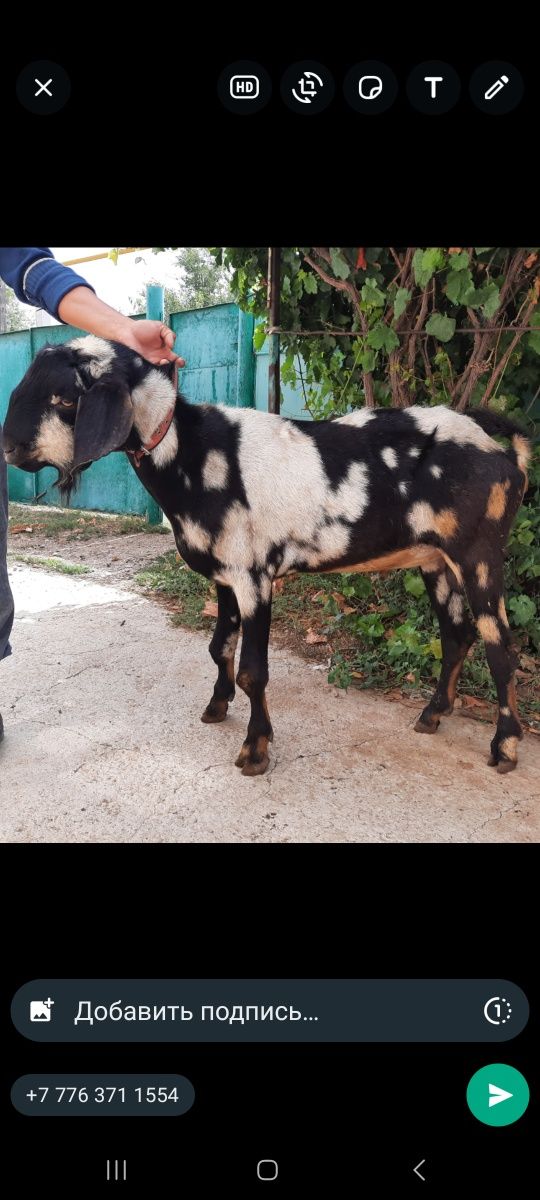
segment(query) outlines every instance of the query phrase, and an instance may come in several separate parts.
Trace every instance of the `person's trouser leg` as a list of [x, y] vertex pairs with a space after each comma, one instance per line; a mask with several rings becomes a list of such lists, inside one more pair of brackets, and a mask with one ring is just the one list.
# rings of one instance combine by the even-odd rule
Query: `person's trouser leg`
[[[0, 425], [0, 660], [12, 653], [9, 639], [13, 622], [14, 608], [13, 599], [7, 573], [7, 540], [8, 518], [7, 469], [2, 448], [2, 429]], [[1, 697], [1, 679], [0, 681], [0, 699]]]

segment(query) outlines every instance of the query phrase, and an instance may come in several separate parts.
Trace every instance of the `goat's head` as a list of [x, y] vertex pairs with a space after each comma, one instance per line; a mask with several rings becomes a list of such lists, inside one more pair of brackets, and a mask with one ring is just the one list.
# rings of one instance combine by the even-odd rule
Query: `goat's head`
[[40, 351], [11, 396], [3, 430], [4, 450], [7, 462], [33, 473], [48, 465], [58, 468], [60, 489], [70, 492], [80, 471], [97, 459], [125, 446], [133, 425], [134, 409], [131, 397], [132, 388], [152, 367], [132, 351], [122, 346], [90, 336], [57, 346], [48, 346]]

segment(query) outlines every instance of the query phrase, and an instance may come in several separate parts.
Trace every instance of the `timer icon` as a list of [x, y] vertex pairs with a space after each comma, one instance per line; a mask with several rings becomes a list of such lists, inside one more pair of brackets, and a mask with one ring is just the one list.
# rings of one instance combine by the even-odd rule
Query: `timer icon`
[[496, 996], [491, 998], [485, 1003], [483, 1012], [486, 1020], [493, 1025], [499, 1025], [507, 1023], [510, 1019], [512, 1011], [511, 1005], [506, 998]]

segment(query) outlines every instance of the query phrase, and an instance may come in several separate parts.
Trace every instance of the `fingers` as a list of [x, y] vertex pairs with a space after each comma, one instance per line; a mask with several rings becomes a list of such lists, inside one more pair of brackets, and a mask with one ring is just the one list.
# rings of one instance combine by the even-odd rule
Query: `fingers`
[[172, 349], [176, 336], [176, 335], [171, 329], [164, 325], [162, 325], [160, 331], [162, 340], [166, 345], [169, 349]]

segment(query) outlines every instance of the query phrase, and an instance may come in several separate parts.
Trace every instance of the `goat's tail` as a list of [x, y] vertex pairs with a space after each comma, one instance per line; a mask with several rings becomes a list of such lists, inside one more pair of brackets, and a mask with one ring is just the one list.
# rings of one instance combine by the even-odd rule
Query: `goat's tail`
[[520, 427], [503, 415], [488, 409], [476, 409], [467, 411], [466, 415], [474, 421], [490, 436], [497, 434], [511, 440], [511, 448], [507, 452], [523, 474], [527, 477], [527, 468], [532, 456], [532, 448], [530, 440]]

